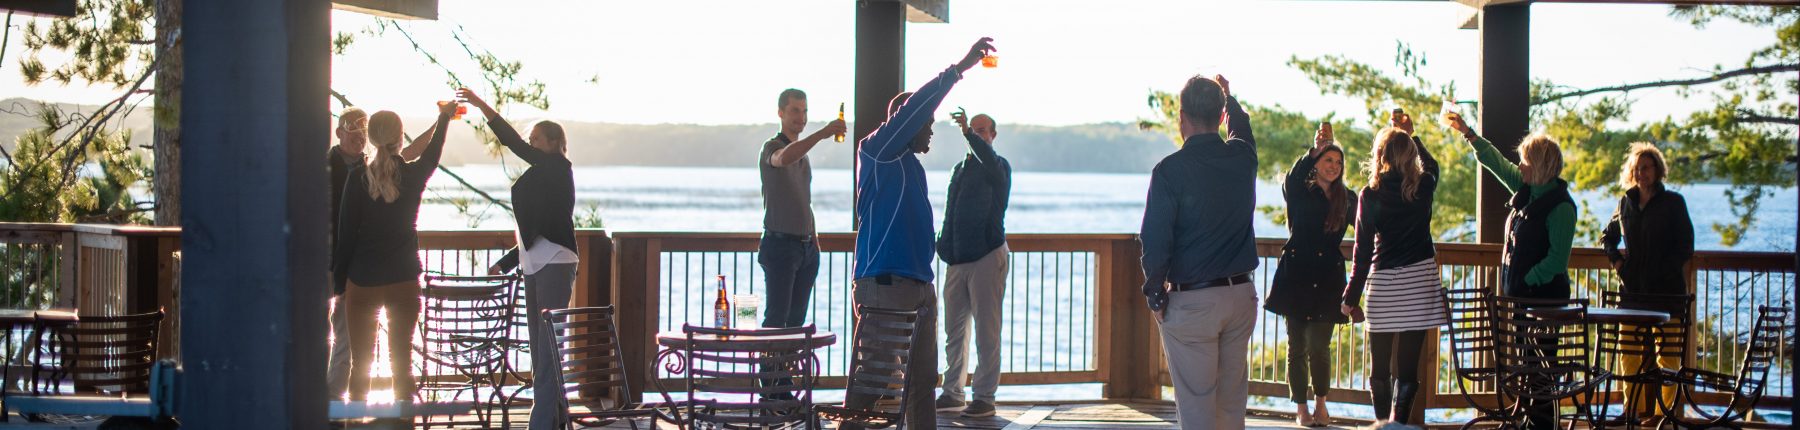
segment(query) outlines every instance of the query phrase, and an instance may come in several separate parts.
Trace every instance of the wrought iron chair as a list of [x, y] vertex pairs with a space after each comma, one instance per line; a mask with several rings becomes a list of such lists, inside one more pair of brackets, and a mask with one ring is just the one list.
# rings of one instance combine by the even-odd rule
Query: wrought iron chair
[[[906, 390], [917, 375], [907, 372], [908, 358], [914, 346], [933, 347], [929, 345], [917, 345], [920, 333], [917, 329], [919, 309], [907, 310], [858, 306], [859, 317], [855, 331], [851, 363], [844, 405], [815, 405], [815, 414], [822, 420], [856, 423], [866, 428], [904, 427], [908, 405]], [[878, 399], [897, 399], [892, 409], [884, 408]]]
[[1577, 410], [1577, 417], [1592, 422], [1592, 414], [1583, 398], [1596, 384], [1607, 380], [1608, 372], [1591, 365], [1591, 356], [1587, 347], [1588, 336], [1587, 305], [1583, 299], [1535, 299], [1498, 296], [1494, 309], [1498, 330], [1496, 352], [1499, 390], [1515, 400], [1511, 416], [1516, 423], [1531, 417], [1533, 405], [1549, 404], [1548, 419], [1559, 420], [1557, 406], [1563, 399], [1573, 402]]
[[423, 358], [416, 364], [418, 377], [416, 398], [426, 401], [458, 400], [466, 394], [477, 405], [473, 419], [422, 417], [420, 426], [444, 425], [452, 427], [472, 425], [492, 427], [497, 414], [502, 427], [509, 424], [510, 416], [504, 408], [508, 399], [502, 391], [506, 367], [506, 343], [514, 316], [513, 290], [518, 278], [514, 276], [451, 276], [427, 275], [422, 292], [423, 300], [414, 350]]
[[[817, 330], [811, 325], [793, 328], [745, 330], [716, 329], [683, 324], [683, 332], [687, 339], [686, 347], [677, 352], [679, 363], [667, 369], [684, 374], [688, 398], [680, 404], [687, 410], [678, 423], [688, 429], [775, 429], [812, 428], [816, 422], [812, 417], [812, 393], [817, 383], [818, 361], [811, 348]], [[729, 337], [732, 342], [705, 342], [715, 336]], [[786, 384], [763, 384], [762, 380], [789, 379]]]
[[1469, 405], [1475, 409], [1478, 415], [1461, 426], [1466, 430], [1482, 422], [1505, 423], [1513, 419], [1512, 410], [1515, 405], [1498, 387], [1499, 374], [1495, 356], [1497, 345], [1494, 295], [1489, 289], [1477, 287], [1466, 289], [1455, 289], [1446, 291], [1450, 308], [1448, 333], [1450, 341], [1453, 369], [1459, 392]]
[[[1664, 411], [1668, 422], [1679, 428], [1713, 428], [1718, 427], [1741, 429], [1741, 423], [1764, 396], [1769, 372], [1791, 339], [1788, 334], [1791, 311], [1788, 307], [1758, 306], [1758, 316], [1746, 341], [1748, 347], [1736, 376], [1683, 366], [1669, 381], [1679, 387], [1677, 396], [1679, 400]], [[1723, 412], [1713, 413], [1699, 407], [1696, 389], [1716, 390], [1730, 393], [1730, 399]], [[1695, 418], [1684, 417], [1679, 405], [1687, 405], [1686, 410], [1694, 414]]]
[[[554, 334], [563, 386], [558, 392], [569, 414], [571, 428], [604, 426], [623, 419], [634, 429], [638, 428], [635, 418], [648, 418], [653, 429], [657, 418], [661, 418], [668, 422], [680, 423], [671, 411], [666, 413], [661, 408], [672, 408], [673, 403], [664, 392], [665, 402], [656, 404], [638, 403], [629, 398], [631, 392], [625, 372], [626, 367], [621, 351], [615, 311], [611, 306], [545, 310], [542, 317]], [[535, 401], [545, 401], [547, 387], [542, 387]], [[534, 369], [534, 371], [553, 371], [549, 369]]]
[[[1675, 370], [1686, 366], [1686, 359], [1690, 346], [1691, 309], [1694, 302], [1694, 295], [1639, 294], [1608, 291], [1602, 293], [1602, 306], [1615, 308], [1649, 310], [1667, 313], [1671, 317], [1664, 323], [1656, 326], [1654, 334], [1640, 337], [1640, 333], [1628, 332], [1626, 325], [1615, 323], [1600, 324], [1596, 333], [1595, 360], [1613, 371], [1607, 383], [1597, 390], [1591, 403], [1595, 406], [1596, 426], [1624, 425], [1642, 418], [1631, 409], [1637, 409], [1635, 404], [1624, 405], [1619, 414], [1611, 414], [1607, 408], [1614, 400], [1613, 381], [1636, 384], [1641, 393], [1631, 399], [1635, 402], [1654, 401], [1648, 407], [1664, 409], [1664, 403], [1677, 400], [1660, 398], [1664, 381], [1674, 376]], [[1622, 359], [1629, 356], [1649, 356], [1639, 368], [1625, 368]], [[1682, 364], [1672, 369], [1658, 368], [1657, 360], [1671, 358]]]
[[[139, 414], [120, 412], [135, 410], [148, 403], [156, 359], [159, 330], [165, 314], [159, 311], [127, 315], [81, 315], [74, 324], [39, 323], [47, 329], [40, 331], [36, 349], [32, 351], [32, 378], [30, 391], [35, 399], [23, 398], [14, 400], [21, 409], [43, 409], [65, 411], [84, 411], [76, 414], [54, 413], [27, 413], [30, 421], [59, 421], [80, 420], [94, 415]], [[40, 402], [46, 407], [32, 407]]]

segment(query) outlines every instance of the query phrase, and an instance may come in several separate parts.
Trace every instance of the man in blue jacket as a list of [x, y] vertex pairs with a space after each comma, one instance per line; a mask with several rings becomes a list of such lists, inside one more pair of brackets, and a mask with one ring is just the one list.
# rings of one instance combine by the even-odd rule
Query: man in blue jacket
[[[929, 430], [936, 428], [933, 400], [937, 362], [936, 292], [933, 284], [934, 224], [924, 169], [915, 154], [928, 151], [931, 135], [932, 115], [952, 86], [988, 52], [994, 50], [990, 38], [982, 38], [972, 46], [964, 58], [912, 93], [902, 93], [889, 102], [889, 119], [857, 144], [859, 186], [856, 195], [858, 230], [855, 247], [855, 277], [852, 294], [856, 304], [887, 308], [920, 309], [917, 342], [911, 350], [906, 371], [913, 379], [906, 389], [908, 405], [907, 418], [909, 428]], [[859, 396], [845, 399], [849, 407], [864, 407], [876, 399]]]

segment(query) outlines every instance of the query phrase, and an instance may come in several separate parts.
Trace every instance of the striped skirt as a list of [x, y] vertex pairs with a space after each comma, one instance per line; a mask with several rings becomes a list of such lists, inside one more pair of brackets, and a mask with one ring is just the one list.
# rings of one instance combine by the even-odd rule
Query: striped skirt
[[1446, 300], [1439, 267], [1434, 259], [1427, 259], [1416, 263], [1400, 267], [1376, 270], [1370, 276], [1368, 283], [1369, 290], [1365, 309], [1369, 332], [1394, 332], [1432, 329], [1448, 323]]

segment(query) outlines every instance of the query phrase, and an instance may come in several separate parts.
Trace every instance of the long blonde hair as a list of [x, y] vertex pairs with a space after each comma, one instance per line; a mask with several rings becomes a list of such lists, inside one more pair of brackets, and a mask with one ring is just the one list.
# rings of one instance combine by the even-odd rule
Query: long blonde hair
[[1619, 182], [1622, 188], [1629, 189], [1646, 185], [1637, 182], [1635, 173], [1642, 163], [1648, 162], [1655, 167], [1656, 173], [1655, 178], [1658, 183], [1666, 179], [1668, 172], [1666, 160], [1660, 149], [1650, 143], [1644, 142], [1631, 143], [1629, 152], [1620, 174]]
[[1403, 200], [1409, 202], [1415, 199], [1423, 172], [1417, 148], [1407, 132], [1391, 127], [1379, 131], [1374, 140], [1374, 150], [1367, 169], [1370, 173], [1369, 188], [1379, 190], [1385, 187], [1384, 179], [1389, 172], [1397, 172], [1400, 178], [1400, 193]]
[[369, 142], [375, 149], [365, 168], [369, 195], [378, 200], [391, 203], [399, 197], [400, 167], [400, 151], [403, 138], [402, 123], [397, 114], [391, 111], [383, 110], [372, 115], [368, 127]]

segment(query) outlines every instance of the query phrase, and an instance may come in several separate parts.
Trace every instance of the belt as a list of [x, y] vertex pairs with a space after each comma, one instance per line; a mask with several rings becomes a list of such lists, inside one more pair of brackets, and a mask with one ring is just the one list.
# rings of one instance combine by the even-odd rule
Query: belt
[[764, 235], [766, 237], [777, 239], [795, 241], [805, 243], [814, 241], [814, 237], [810, 235], [799, 235], [765, 230]]
[[1196, 283], [1184, 284], [1171, 283], [1171, 290], [1176, 291], [1186, 291], [1242, 284], [1251, 282], [1251, 278], [1249, 273], [1243, 273], [1226, 277], [1217, 278]]

